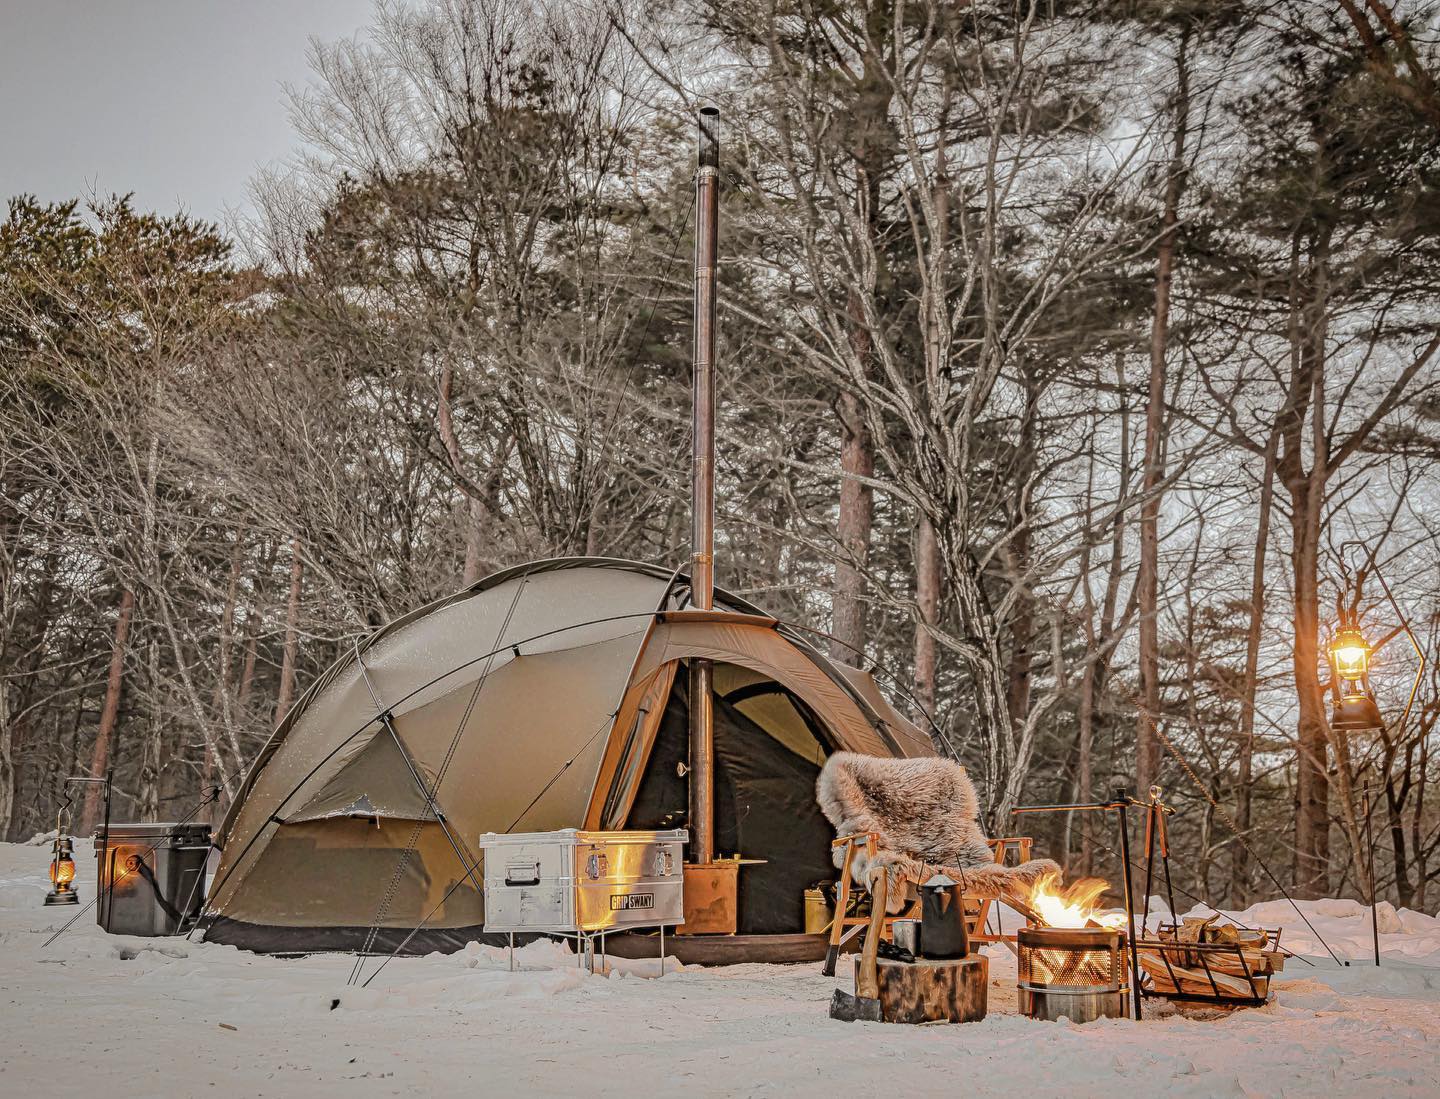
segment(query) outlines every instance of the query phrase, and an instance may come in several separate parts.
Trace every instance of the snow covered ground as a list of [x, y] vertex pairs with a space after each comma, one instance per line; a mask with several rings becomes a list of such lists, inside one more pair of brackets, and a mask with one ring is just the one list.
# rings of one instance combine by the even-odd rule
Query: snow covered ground
[[[1169, 1015], [1077, 1025], [1037, 1023], [1014, 1015], [1014, 961], [1000, 948], [993, 953], [990, 1015], [982, 1024], [910, 1027], [831, 1022], [826, 1009], [834, 983], [811, 966], [747, 966], [671, 973], [656, 981], [633, 971], [590, 977], [558, 946], [540, 943], [519, 953], [520, 969], [509, 973], [503, 952], [475, 947], [459, 954], [393, 961], [367, 990], [345, 986], [354, 959], [342, 956], [281, 960], [176, 939], [132, 939], [103, 935], [89, 913], [49, 949], [41, 943], [77, 910], [43, 907], [48, 848], [0, 843], [0, 1097], [121, 1096], [621, 1095], [633, 1097], [733, 1095], [966, 1095], [1101, 1096], [1440, 1095], [1440, 921], [1424, 914], [1382, 910], [1382, 969], [1371, 967], [1368, 910], [1348, 901], [1309, 902], [1306, 914], [1352, 968], [1290, 960], [1271, 1005], [1209, 1020]], [[1325, 953], [1286, 903], [1269, 901], [1240, 915], [1248, 922], [1284, 925], [1286, 945], [1313, 955]], [[87, 845], [76, 844], [82, 900], [94, 898], [94, 862]]]

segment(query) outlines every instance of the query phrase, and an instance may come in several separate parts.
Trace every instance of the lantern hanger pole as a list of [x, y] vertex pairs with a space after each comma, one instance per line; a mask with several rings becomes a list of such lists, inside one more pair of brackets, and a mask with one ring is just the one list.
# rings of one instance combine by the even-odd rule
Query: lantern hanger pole
[[[1360, 586], [1367, 574], [1372, 574], [1379, 583], [1399, 623], [1399, 627], [1388, 634], [1374, 646], [1376, 652], [1400, 633], [1404, 633], [1416, 655], [1418, 662], [1417, 669], [1402, 716], [1395, 726], [1397, 735], [1403, 731], [1407, 723], [1427, 665], [1425, 653], [1414, 633], [1408, 618], [1398, 603], [1378, 563], [1370, 554], [1370, 566], [1357, 569], [1356, 600], [1358, 604]], [[1349, 540], [1341, 544], [1338, 550], [1342, 570], [1348, 574], [1344, 561], [1345, 551], [1352, 546], [1365, 547], [1365, 543], [1358, 540]]]

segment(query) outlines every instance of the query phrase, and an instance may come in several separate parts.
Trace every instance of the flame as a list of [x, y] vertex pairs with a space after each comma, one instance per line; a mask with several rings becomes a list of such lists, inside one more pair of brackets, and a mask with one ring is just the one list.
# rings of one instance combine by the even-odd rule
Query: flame
[[49, 874], [52, 884], [59, 886], [68, 886], [75, 879], [76, 869], [72, 858], [63, 856], [57, 860], [53, 858], [49, 869]]
[[1082, 928], [1096, 924], [1111, 929], [1123, 927], [1126, 922], [1125, 913], [1099, 913], [1094, 910], [1094, 902], [1109, 888], [1108, 881], [1092, 878], [1081, 879], [1062, 889], [1060, 885], [1060, 875], [1052, 873], [1043, 876], [1032, 889], [1029, 900], [1030, 906], [1049, 928]]

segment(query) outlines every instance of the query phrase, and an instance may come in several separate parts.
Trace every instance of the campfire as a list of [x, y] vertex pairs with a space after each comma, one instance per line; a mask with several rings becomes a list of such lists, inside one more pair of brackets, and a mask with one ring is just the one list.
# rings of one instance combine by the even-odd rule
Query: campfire
[[1126, 924], [1125, 912], [1108, 912], [1096, 910], [1095, 903], [1109, 888], [1109, 883], [1101, 879], [1089, 878], [1081, 879], [1061, 889], [1059, 875], [1047, 874], [1036, 883], [1031, 892], [1028, 903], [1033, 914], [1048, 928], [1080, 929], [1084, 928], [1123, 929]]
[[1019, 1007], [1024, 1014], [1041, 1019], [1068, 1018], [1077, 1023], [1104, 1017], [1123, 1017], [1125, 1013], [1128, 967], [1124, 949], [1126, 914], [1096, 910], [1095, 903], [1108, 888], [1108, 883], [1099, 879], [1083, 879], [1061, 889], [1058, 874], [1042, 877], [1033, 888], [1027, 901], [1032, 915], [1043, 926], [1022, 928], [1017, 934]]

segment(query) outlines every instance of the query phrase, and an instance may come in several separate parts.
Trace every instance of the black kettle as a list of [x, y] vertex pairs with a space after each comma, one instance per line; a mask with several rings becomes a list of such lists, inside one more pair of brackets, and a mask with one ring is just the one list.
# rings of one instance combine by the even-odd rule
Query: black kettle
[[937, 874], [921, 885], [922, 913], [920, 943], [923, 954], [927, 959], [956, 959], [968, 957], [969, 952], [968, 933], [964, 914], [963, 887], [944, 874]]

